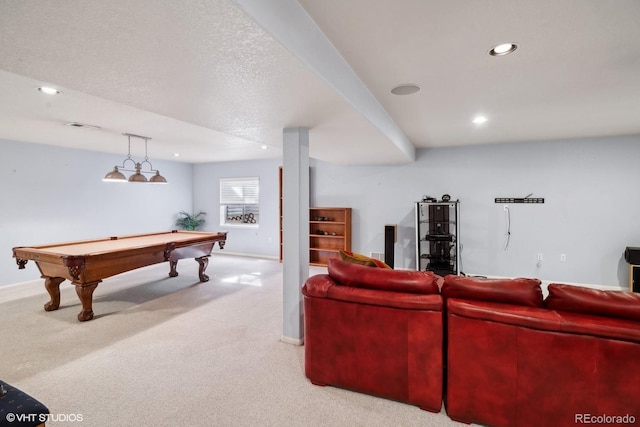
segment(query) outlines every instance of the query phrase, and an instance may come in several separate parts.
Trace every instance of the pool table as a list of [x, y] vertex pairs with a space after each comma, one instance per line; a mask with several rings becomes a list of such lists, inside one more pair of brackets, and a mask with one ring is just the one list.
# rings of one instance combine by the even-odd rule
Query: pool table
[[25, 247], [13, 247], [13, 255], [20, 269], [24, 269], [27, 262], [32, 259], [37, 265], [45, 282], [45, 287], [50, 296], [50, 301], [43, 306], [46, 311], [57, 310], [60, 304], [60, 284], [66, 279], [70, 280], [75, 286], [77, 294], [82, 304], [82, 310], [78, 315], [78, 321], [87, 321], [93, 319], [92, 300], [94, 290], [103, 279], [139, 268], [163, 262], [169, 262], [170, 266], [169, 277], [178, 276], [177, 265], [178, 259], [193, 258], [199, 263], [199, 278], [202, 283], [210, 279], [205, 273], [209, 257], [217, 241], [221, 250], [226, 242], [227, 232], [215, 233], [173, 230], [168, 232], [145, 234]]

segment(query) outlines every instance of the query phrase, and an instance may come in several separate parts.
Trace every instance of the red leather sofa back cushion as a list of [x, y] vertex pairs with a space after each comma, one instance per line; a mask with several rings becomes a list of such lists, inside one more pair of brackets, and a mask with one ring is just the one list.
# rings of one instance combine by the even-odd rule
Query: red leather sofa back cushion
[[543, 297], [540, 285], [540, 280], [528, 278], [504, 279], [493, 279], [448, 275], [444, 278], [444, 284], [442, 288], [442, 294], [444, 298], [453, 298], [486, 301], [534, 307], [543, 307]]
[[549, 309], [620, 318], [640, 321], [640, 294], [629, 292], [600, 290], [563, 284], [550, 284], [548, 287], [549, 294], [545, 300], [545, 306]]
[[378, 268], [360, 265], [347, 262], [334, 258], [329, 260], [328, 265], [328, 275], [340, 285], [361, 288], [398, 292], [421, 294], [439, 294], [438, 279], [442, 280], [441, 277], [431, 272], [423, 271], [415, 271], [397, 270]]

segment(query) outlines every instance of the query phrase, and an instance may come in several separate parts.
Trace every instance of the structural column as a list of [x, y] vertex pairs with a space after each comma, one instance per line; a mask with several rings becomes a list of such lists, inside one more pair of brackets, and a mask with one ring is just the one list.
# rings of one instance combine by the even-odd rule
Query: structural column
[[301, 292], [301, 287], [309, 276], [309, 132], [307, 128], [288, 128], [283, 130], [283, 328], [282, 341], [288, 343], [302, 345], [304, 340], [303, 315], [303, 302]]

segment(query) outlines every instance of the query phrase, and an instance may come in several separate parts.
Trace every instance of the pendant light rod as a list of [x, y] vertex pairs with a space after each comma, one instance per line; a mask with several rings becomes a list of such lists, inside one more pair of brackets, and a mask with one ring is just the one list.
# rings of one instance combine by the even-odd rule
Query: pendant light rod
[[146, 140], [150, 140], [153, 138], [144, 136], [128, 133], [123, 133], [121, 134], [129, 137], [133, 137]]

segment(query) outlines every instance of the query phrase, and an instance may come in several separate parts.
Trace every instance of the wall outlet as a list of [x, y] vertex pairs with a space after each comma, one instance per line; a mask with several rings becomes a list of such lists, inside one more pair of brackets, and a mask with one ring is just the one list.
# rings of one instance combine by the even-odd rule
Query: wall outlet
[[542, 261], [543, 259], [543, 255], [542, 253], [538, 253], [537, 256], [537, 261]]
[[566, 254], [560, 254], [560, 261], [562, 262], [566, 262]]

